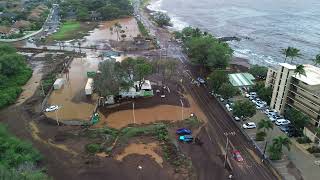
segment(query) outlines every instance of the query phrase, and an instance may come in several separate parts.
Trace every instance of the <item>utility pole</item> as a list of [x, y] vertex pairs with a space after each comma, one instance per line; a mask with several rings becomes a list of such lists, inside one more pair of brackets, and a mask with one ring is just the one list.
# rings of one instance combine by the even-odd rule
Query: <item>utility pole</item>
[[184, 105], [182, 99], [180, 99], [181, 105], [181, 116], [182, 118], [180, 119], [184, 120], [184, 110], [183, 112], [184, 108]]
[[264, 150], [263, 152], [263, 156], [262, 163], [265, 158], [266, 157], [265, 154], [267, 148], [268, 140], [267, 142], [266, 140]]
[[135, 110], [134, 112], [135, 108], [135, 103], [134, 102], [132, 103], [133, 109], [133, 123], [135, 124], [136, 123], [135, 116]]
[[225, 151], [226, 151], [225, 154], [224, 167], [226, 167], [227, 157], [228, 152], [227, 154], [228, 150], [229, 140], [228, 135], [226, 135], [227, 141]]
[[56, 121], [58, 126], [59, 126], [59, 121], [57, 111], [60, 109], [58, 108], [59, 109], [55, 110]]

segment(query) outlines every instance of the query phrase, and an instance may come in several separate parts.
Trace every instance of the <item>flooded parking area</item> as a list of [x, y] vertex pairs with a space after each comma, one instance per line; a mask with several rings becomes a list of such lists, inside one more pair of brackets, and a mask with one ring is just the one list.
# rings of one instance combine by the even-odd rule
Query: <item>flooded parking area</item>
[[56, 120], [56, 116], [60, 120], [66, 121], [71, 120], [89, 120], [94, 110], [97, 99], [97, 96], [86, 96], [85, 91], [85, 87], [87, 80], [87, 71], [97, 71], [99, 60], [96, 55], [90, 53], [87, 57], [83, 58], [74, 58], [71, 64], [69, 69], [69, 73], [64, 74], [60, 77], [64, 79], [64, 84], [61, 89], [53, 91], [48, 100], [48, 104], [52, 105], [56, 105], [60, 106], [59, 110], [55, 112], [50, 112], [46, 113], [47, 116]]

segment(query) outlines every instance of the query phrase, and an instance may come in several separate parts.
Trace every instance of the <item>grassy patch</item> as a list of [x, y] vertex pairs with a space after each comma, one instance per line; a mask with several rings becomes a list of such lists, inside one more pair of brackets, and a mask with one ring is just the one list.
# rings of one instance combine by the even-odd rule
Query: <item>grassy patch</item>
[[141, 21], [137, 20], [138, 27], [141, 34], [141, 35], [146, 37], [149, 36], [149, 32], [145, 27]]
[[71, 36], [73, 36], [73, 34], [79, 31], [81, 27], [80, 22], [76, 21], [68, 21], [64, 23], [63, 23], [60, 29], [57, 33], [53, 34], [52, 38], [55, 40], [63, 40], [67, 39]]
[[193, 128], [195, 128], [199, 127], [201, 123], [197, 117], [195, 116], [191, 117], [190, 117], [186, 119], [185, 118], [184, 124], [185, 122], [186, 126]]
[[166, 128], [166, 125], [162, 123], [158, 123], [160, 124], [154, 124], [141, 127], [127, 127], [121, 130], [120, 135], [120, 139], [122, 142], [126, 142], [132, 137], [140, 136], [145, 135], [156, 136], [158, 140], [167, 140], [168, 138], [168, 132]]
[[88, 24], [84, 23], [80, 23], [79, 21], [67, 21], [63, 23], [58, 32], [49, 37], [49, 41], [52, 40], [56, 40], [60, 41], [67, 40], [76, 39], [85, 36], [89, 30], [93, 29], [96, 25], [96, 23], [92, 23]]

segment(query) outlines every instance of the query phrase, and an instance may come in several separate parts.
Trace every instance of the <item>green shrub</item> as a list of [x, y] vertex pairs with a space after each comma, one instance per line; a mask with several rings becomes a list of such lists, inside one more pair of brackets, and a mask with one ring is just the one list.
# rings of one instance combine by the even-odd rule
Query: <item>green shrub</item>
[[256, 137], [255, 140], [258, 141], [264, 141], [267, 134], [263, 131], [260, 131], [256, 133]]
[[304, 137], [300, 137], [295, 140], [300, 144], [304, 144], [313, 142], [306, 136], [302, 136]]
[[310, 153], [320, 153], [320, 147], [314, 146], [311, 147], [306, 150]]
[[102, 150], [101, 149], [101, 148], [99, 144], [93, 144], [95, 143], [91, 144], [87, 144], [86, 147], [85, 146], [87, 152], [93, 154], [97, 153]]
[[199, 127], [200, 123], [200, 122], [196, 116], [192, 116], [194, 117], [190, 117], [186, 119], [184, 120], [186, 121], [184, 121], [187, 126], [195, 128], [195, 127]]

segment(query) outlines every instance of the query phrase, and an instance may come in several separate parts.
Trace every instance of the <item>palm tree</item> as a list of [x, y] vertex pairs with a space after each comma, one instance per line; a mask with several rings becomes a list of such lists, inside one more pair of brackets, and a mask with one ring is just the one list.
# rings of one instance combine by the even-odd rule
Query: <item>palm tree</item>
[[315, 65], [319, 65], [320, 63], [320, 54], [317, 54], [315, 59], [313, 59], [313, 61]]
[[284, 62], [286, 62], [287, 58], [291, 56], [290, 55], [292, 47], [290, 47], [290, 46], [286, 48], [281, 50], [282, 54], [286, 56], [285, 57]]
[[290, 147], [291, 143], [290, 139], [287, 137], [279, 136], [273, 139], [273, 146], [277, 148], [279, 151], [279, 153], [282, 153], [282, 150], [283, 146], [287, 148], [290, 152]]
[[304, 68], [306, 67], [303, 65], [297, 65], [295, 71], [294, 69], [294, 73], [297, 75], [298, 73], [300, 77], [302, 75], [306, 76], [306, 73]]
[[258, 124], [258, 129], [263, 129], [264, 132], [267, 130], [273, 129], [273, 123], [270, 121], [265, 119], [261, 119]]
[[288, 51], [290, 51], [289, 56], [290, 58], [291, 56], [291, 62], [289, 63], [292, 63], [293, 59], [297, 57], [300, 57], [301, 56], [300, 51], [299, 49], [293, 47]]

